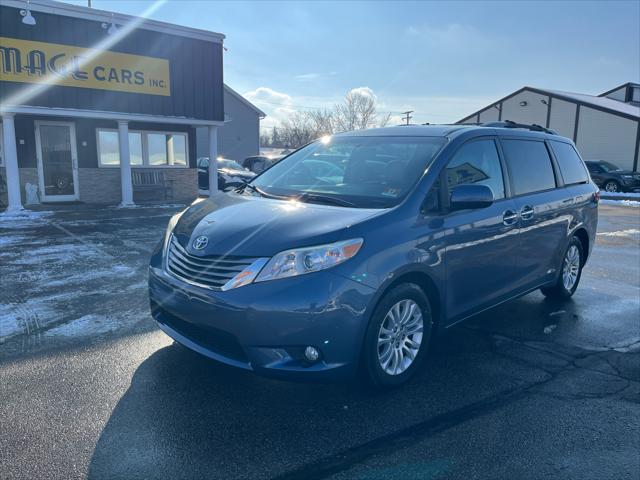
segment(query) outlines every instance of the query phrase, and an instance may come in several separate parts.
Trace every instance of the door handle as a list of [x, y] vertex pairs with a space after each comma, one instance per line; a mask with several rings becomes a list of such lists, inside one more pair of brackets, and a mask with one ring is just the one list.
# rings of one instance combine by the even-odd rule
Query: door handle
[[503, 224], [508, 226], [512, 225], [516, 223], [518, 219], [518, 215], [515, 211], [511, 210], [506, 210], [503, 214]]
[[520, 217], [524, 220], [528, 220], [532, 218], [534, 215], [534, 210], [532, 206], [527, 205], [523, 207], [520, 213]]

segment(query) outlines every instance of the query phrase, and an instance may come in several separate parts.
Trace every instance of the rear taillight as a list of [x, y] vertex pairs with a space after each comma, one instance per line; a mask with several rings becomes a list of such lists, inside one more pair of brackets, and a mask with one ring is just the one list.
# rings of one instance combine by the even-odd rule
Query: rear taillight
[[593, 199], [592, 197], [593, 202], [597, 204], [600, 200], [601, 193], [598, 189], [593, 195]]

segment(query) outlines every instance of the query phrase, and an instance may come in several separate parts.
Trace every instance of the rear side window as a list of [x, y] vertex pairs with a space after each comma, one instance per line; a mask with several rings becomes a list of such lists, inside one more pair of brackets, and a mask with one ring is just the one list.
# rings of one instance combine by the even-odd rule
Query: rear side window
[[584, 183], [588, 182], [588, 175], [582, 161], [575, 150], [572, 145], [563, 142], [551, 141], [551, 145], [556, 158], [565, 184], [569, 185], [574, 184]]
[[459, 149], [446, 167], [446, 174], [449, 190], [456, 185], [467, 184], [478, 184], [485, 185], [491, 188], [495, 200], [504, 198], [505, 194], [503, 175], [499, 157], [494, 140], [478, 140], [465, 144]]
[[556, 187], [554, 172], [550, 157], [544, 142], [529, 140], [521, 140], [503, 139], [502, 142], [504, 152], [509, 165], [514, 187], [514, 195], [520, 195], [551, 189]]

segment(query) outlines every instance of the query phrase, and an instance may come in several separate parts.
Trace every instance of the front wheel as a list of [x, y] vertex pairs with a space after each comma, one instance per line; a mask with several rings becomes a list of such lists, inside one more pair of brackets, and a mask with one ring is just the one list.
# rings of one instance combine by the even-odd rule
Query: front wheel
[[550, 287], [545, 287], [541, 288], [541, 292], [547, 297], [560, 298], [569, 298], [574, 294], [578, 286], [581, 276], [582, 268], [584, 264], [584, 254], [581, 242], [577, 237], [573, 237], [568, 246], [564, 256], [560, 274], [556, 284]]
[[399, 386], [407, 382], [419, 367], [426, 353], [433, 327], [432, 314], [428, 298], [416, 284], [407, 283], [396, 286], [382, 298], [375, 310], [367, 331], [363, 351], [363, 371], [369, 383], [377, 388], [389, 388]]

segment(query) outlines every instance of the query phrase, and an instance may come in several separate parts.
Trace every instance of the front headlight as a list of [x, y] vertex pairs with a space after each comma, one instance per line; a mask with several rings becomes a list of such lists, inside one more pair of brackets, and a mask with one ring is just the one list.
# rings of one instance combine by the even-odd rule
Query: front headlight
[[288, 250], [278, 253], [267, 263], [255, 280], [257, 282], [272, 280], [300, 275], [330, 268], [344, 262], [357, 254], [363, 243], [363, 238], [358, 238], [325, 245]]
[[635, 177], [632, 175], [622, 175], [622, 178], [631, 180], [632, 179]]

